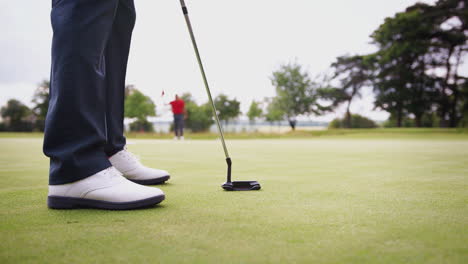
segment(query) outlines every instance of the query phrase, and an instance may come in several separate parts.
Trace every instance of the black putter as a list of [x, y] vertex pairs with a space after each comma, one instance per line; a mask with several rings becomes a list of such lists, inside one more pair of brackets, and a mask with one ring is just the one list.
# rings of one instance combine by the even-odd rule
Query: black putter
[[188, 15], [188, 11], [184, 0], [180, 0], [181, 5], [182, 9], [192, 42], [198, 62], [207, 93], [215, 118], [226, 158], [227, 166], [227, 181], [222, 186], [222, 188], [228, 191], [245, 191], [258, 190], [261, 188], [260, 184], [256, 181], [231, 181], [231, 176], [232, 162], [229, 156], [227, 148], [225, 142], [224, 136], [215, 105], [214, 105], [211, 94], [206, 76], [197, 45], [194, 35], [190, 20]]

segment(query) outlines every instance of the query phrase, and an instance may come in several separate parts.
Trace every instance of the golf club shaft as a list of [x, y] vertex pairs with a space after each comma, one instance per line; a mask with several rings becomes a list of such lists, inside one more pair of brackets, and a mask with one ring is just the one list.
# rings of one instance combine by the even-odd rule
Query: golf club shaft
[[225, 153], [226, 159], [230, 159], [228, 151], [226, 145], [223, 132], [214, 102], [213, 101], [209, 87], [207, 79], [201, 59], [196, 41], [188, 14], [188, 11], [184, 0], [180, 0], [181, 6], [189, 32], [194, 49], [202, 76], [208, 97], [211, 104], [215, 119], [221, 139], [223, 147]]

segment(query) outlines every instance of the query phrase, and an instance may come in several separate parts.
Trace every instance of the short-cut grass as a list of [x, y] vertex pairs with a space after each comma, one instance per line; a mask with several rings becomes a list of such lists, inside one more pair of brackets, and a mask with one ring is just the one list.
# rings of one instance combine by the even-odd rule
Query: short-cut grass
[[46, 207], [48, 162], [42, 153], [42, 138], [10, 135], [0, 137], [0, 263], [290, 263], [468, 263], [468, 138], [454, 133], [440, 133], [436, 136], [415, 135], [410, 132], [405, 136], [395, 136], [391, 133], [375, 136], [354, 134], [294, 139], [228, 140], [234, 164], [234, 179], [259, 180], [263, 189], [257, 192], [223, 192], [219, 185], [225, 180], [225, 163], [220, 143], [215, 140], [188, 140], [183, 142], [149, 139], [129, 139], [129, 149], [140, 156], [145, 164], [169, 170], [172, 174], [171, 182], [159, 187], [166, 192], [167, 198], [162, 204], [153, 208], [131, 211], [105, 211], [89, 209], [69, 210], [51, 210]]

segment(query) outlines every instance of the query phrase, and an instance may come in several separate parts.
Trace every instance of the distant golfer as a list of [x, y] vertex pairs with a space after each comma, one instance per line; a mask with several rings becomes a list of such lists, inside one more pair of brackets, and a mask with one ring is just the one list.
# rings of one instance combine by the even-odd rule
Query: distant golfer
[[174, 101], [170, 102], [170, 103], [174, 117], [174, 129], [175, 135], [174, 139], [184, 140], [184, 121], [186, 114], [185, 107], [185, 103], [177, 94]]
[[84, 1], [70, 0], [52, 1], [51, 19], [53, 31], [50, 100], [46, 121], [43, 151], [50, 159], [48, 207], [58, 209], [67, 209], [79, 207], [87, 207], [105, 209], [131, 209], [149, 206], [159, 203], [166, 197], [160, 189], [146, 186], [164, 182], [169, 179], [169, 173], [163, 170], [153, 169], [145, 166], [130, 152], [125, 148], [126, 142], [124, 135], [124, 110], [125, 78], [132, 33], [135, 21], [135, 9], [133, 0], [88, 0]]

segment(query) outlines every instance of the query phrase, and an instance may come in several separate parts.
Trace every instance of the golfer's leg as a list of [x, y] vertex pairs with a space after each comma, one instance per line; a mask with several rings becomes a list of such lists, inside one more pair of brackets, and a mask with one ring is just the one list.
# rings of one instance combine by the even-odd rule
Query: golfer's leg
[[179, 137], [183, 136], [181, 132], [181, 116], [179, 113], [177, 116], [177, 129], [178, 135]]
[[177, 116], [178, 115], [174, 115], [174, 132], [176, 137], [179, 137], [179, 124]]
[[67, 209], [83, 207], [90, 207], [104, 209], [132, 209], [154, 205], [164, 200], [165, 196], [161, 190], [136, 184], [126, 179], [113, 167], [104, 150], [107, 138], [106, 119], [106, 79], [105, 51], [119, 1], [115, 0], [62, 0], [53, 2], [52, 19], [54, 33], [52, 59], [51, 96], [45, 134], [44, 151], [51, 159], [50, 182], [47, 204], [51, 209]]
[[177, 114], [176, 117], [176, 132], [178, 137], [182, 137], [183, 136], [182, 129], [182, 122], [183, 118], [181, 114]]
[[111, 29], [117, 5], [117, 0], [63, 0], [53, 2], [51, 17], [53, 31], [50, 103], [46, 120], [44, 143], [44, 152], [50, 159], [50, 185], [57, 185], [73, 182], [85, 178], [111, 166], [103, 149], [106, 141], [105, 106], [105, 69], [104, 52]]
[[106, 77], [107, 84], [106, 95], [106, 108], [107, 130], [108, 140], [105, 149], [107, 155], [111, 156], [123, 149], [126, 143], [124, 135], [124, 110], [125, 82], [128, 58], [132, 33], [135, 22], [135, 10], [133, 0], [119, 0], [119, 6], [117, 10], [111, 35], [107, 44], [106, 57], [106, 64], [107, 68]]
[[107, 74], [106, 78], [107, 82], [106, 97], [107, 102], [106, 107], [107, 130], [108, 140], [105, 149], [110, 161], [114, 167], [128, 179], [136, 183], [149, 185], [163, 183], [170, 178], [168, 171], [150, 168], [143, 165], [134, 155], [124, 148], [126, 140], [123, 134], [124, 130], [123, 122], [124, 114], [125, 79], [132, 32], [133, 30], [136, 15], [133, 0], [119, 0], [119, 5], [116, 14], [111, 35], [107, 47], [106, 56]]
[[185, 120], [184, 122], [184, 117], [182, 114], [180, 122], [180, 136], [183, 137], [184, 135], [184, 124]]

